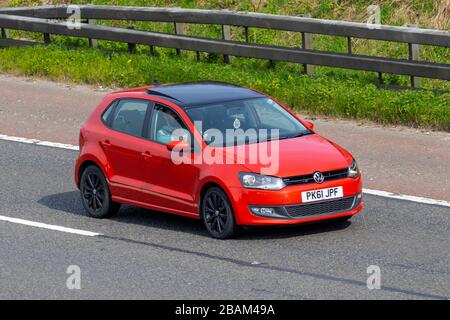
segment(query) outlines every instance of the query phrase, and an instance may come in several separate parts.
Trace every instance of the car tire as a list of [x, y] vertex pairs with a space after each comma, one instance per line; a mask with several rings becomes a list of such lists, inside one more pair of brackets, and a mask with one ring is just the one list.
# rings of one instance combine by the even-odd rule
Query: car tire
[[237, 228], [231, 204], [227, 196], [223, 190], [217, 187], [212, 187], [206, 191], [201, 200], [201, 217], [208, 232], [213, 238], [222, 239], [232, 238], [236, 234]]
[[108, 184], [103, 173], [97, 166], [91, 165], [83, 171], [80, 181], [80, 191], [82, 203], [89, 216], [96, 218], [105, 218], [110, 217], [116, 214], [120, 208], [120, 204], [112, 201]]

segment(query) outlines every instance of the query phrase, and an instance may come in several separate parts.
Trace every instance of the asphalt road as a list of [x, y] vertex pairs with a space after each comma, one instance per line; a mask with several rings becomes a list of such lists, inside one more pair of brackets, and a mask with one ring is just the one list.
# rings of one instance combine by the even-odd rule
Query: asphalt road
[[[371, 196], [365, 196], [366, 209], [349, 223], [332, 223], [286, 228], [252, 229], [234, 240], [220, 241], [209, 238], [199, 221], [131, 207], [124, 207], [116, 218], [108, 220], [97, 220], [85, 216], [73, 180], [72, 173], [76, 152], [72, 151], [12, 142], [0, 141], [0, 215], [100, 233], [103, 236], [89, 237], [0, 221], [0, 299], [32, 298], [37, 299], [97, 299], [134, 298], [157, 299], [327, 299], [450, 299], [450, 208], [442, 207]], [[81, 270], [81, 290], [69, 290], [66, 286], [68, 265], [78, 265]], [[381, 268], [381, 290], [369, 290], [366, 285], [367, 269], [372, 264]]]

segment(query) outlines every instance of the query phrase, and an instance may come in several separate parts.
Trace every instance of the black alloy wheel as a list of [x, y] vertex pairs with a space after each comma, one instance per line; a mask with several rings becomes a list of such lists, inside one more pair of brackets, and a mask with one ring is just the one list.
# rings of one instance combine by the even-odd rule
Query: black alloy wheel
[[111, 196], [108, 185], [104, 176], [100, 169], [95, 166], [89, 166], [84, 170], [80, 180], [80, 189], [82, 202], [85, 209], [90, 216], [97, 218], [105, 218], [114, 215], [120, 208], [120, 204], [116, 203], [111, 200]]
[[202, 219], [208, 231], [212, 237], [219, 239], [224, 239], [232, 237], [235, 233], [235, 229], [236, 229], [234, 217], [230, 202], [224, 191], [217, 187], [212, 187], [206, 191], [202, 199], [201, 214], [202, 212]]

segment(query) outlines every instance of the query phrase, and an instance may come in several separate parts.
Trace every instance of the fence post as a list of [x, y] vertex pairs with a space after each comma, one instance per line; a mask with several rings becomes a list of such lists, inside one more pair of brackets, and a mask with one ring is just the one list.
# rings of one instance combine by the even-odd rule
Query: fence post
[[[312, 34], [302, 32], [302, 48], [305, 49], [312, 50]], [[308, 75], [312, 75], [314, 72], [314, 67], [313, 65], [303, 64], [304, 68], [304, 72]]]
[[[184, 35], [186, 32], [185, 23], [176, 23], [175, 21], [174, 26], [175, 30], [175, 34], [180, 35]], [[181, 54], [181, 49], [177, 48], [176, 49], [177, 56]]]
[[380, 86], [384, 85], [383, 74], [384, 73], [379, 72], [378, 75], [378, 82]]
[[[223, 40], [231, 40], [231, 29], [229, 25], [222, 25], [222, 36]], [[228, 55], [224, 55], [224, 62], [228, 64], [229, 63], [231, 62], [231, 57]]]
[[[312, 50], [313, 48], [312, 34], [310, 33], [308, 33], [302, 32], [302, 48], [308, 50]], [[314, 72], [314, 66], [312, 65], [303, 64], [304, 68], [304, 72], [308, 75], [312, 75]], [[312, 18], [310, 14], [305, 14], [304, 17], [308, 18]]]
[[46, 44], [50, 44], [51, 42], [50, 34], [49, 33], [45, 33], [43, 34], [44, 38], [44, 43]]
[[[420, 48], [418, 44], [408, 43], [409, 55], [409, 60], [416, 60], [416, 61], [420, 59]], [[421, 82], [420, 78], [412, 76], [410, 77], [411, 81], [411, 87], [415, 88], [416, 87], [420, 87]], [[413, 24], [410, 24], [406, 26], [413, 28], [417, 28], [417, 25]]]
[[[135, 53], [136, 51], [136, 44], [134, 43], [128, 43], [128, 52], [131, 53]], [[128, 26], [127, 25], [127, 29], [132, 30], [134, 29], [134, 26], [130, 26], [132, 25]]]
[[9, 35], [8, 34], [8, 30], [3, 28], [1, 28], [1, 38], [3, 39], [7, 39]]
[[[91, 47], [96, 48], [97, 46], [97, 40], [95, 39], [88, 38], [90, 39], [88, 39], [89, 43], [89, 47]], [[90, 25], [96, 25], [96, 20], [94, 19], [87, 19], [87, 23]]]
[[351, 37], [347, 37], [347, 42], [348, 54], [352, 54], [353, 51], [352, 46], [352, 39]]

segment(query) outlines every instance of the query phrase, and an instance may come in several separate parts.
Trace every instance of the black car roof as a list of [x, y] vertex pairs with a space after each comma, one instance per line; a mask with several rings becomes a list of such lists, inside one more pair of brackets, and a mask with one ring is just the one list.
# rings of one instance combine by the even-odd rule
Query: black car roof
[[148, 89], [148, 94], [160, 96], [173, 100], [182, 107], [187, 107], [210, 104], [228, 101], [253, 98], [264, 97], [264, 95], [250, 89], [227, 83], [210, 81], [205, 81], [201, 82], [195, 82], [161, 85], [156, 86]]

